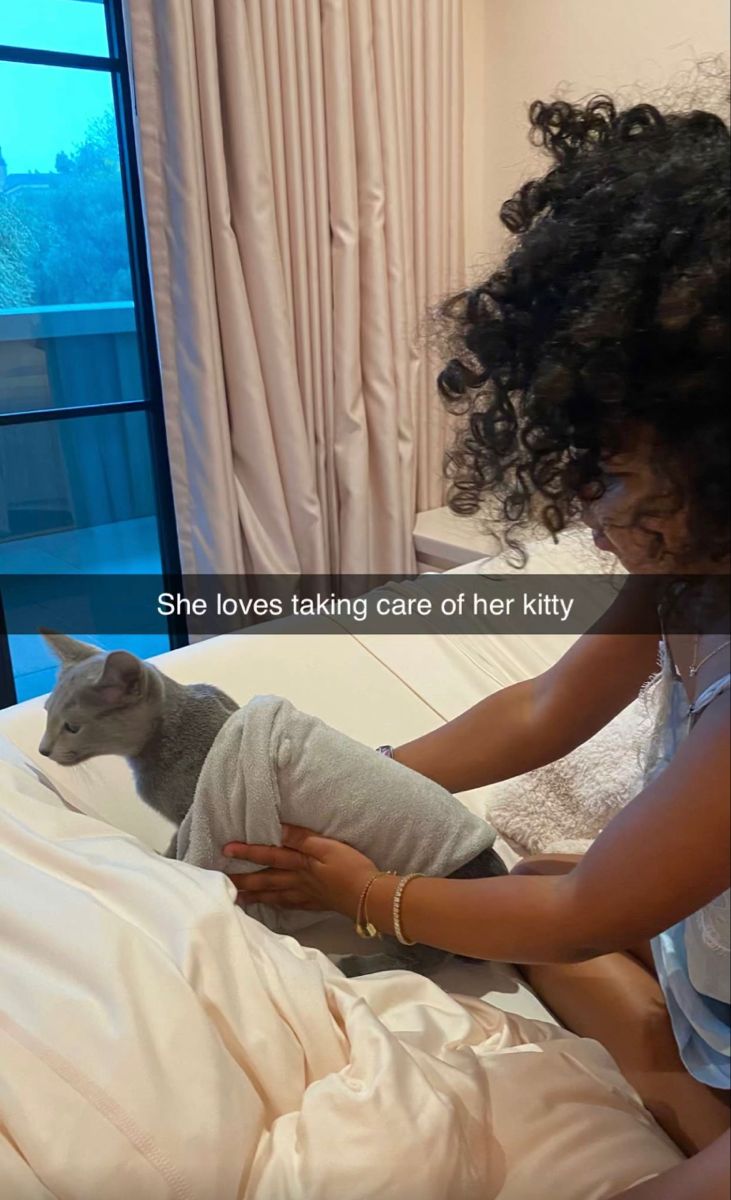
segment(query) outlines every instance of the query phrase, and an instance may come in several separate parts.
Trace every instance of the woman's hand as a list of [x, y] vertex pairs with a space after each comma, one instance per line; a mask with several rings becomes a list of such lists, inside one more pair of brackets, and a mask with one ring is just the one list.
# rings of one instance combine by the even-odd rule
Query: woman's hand
[[377, 870], [372, 861], [358, 851], [343, 843], [318, 835], [311, 830], [295, 826], [282, 826], [282, 847], [255, 845], [233, 842], [223, 847], [224, 855], [246, 860], [268, 868], [266, 871], [230, 875], [244, 903], [259, 902], [281, 908], [334, 911], [355, 919], [359, 897], [368, 880]]

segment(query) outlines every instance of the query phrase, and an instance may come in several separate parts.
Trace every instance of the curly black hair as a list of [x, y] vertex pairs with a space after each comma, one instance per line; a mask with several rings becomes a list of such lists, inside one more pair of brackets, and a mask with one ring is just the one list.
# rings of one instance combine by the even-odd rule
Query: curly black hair
[[640, 422], [650, 433], [656, 471], [688, 514], [688, 558], [719, 560], [729, 555], [729, 126], [720, 116], [708, 111], [663, 112], [647, 102], [621, 110], [606, 96], [581, 104], [536, 101], [530, 108], [531, 139], [546, 148], [554, 162], [544, 177], [527, 182], [501, 208], [501, 220], [515, 238], [504, 265], [477, 286], [445, 301], [436, 309], [442, 352], [449, 359], [437, 382], [448, 410], [465, 418], [446, 460], [450, 509], [459, 514], [488, 513], [488, 527], [525, 562], [521, 532], [542, 526], [554, 535], [576, 523], [584, 499], [602, 494], [601, 457], [621, 450], [629, 427]]

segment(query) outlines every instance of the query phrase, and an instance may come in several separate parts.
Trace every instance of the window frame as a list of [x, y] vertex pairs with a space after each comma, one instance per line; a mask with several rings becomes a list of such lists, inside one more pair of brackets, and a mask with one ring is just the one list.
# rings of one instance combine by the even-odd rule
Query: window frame
[[[100, 416], [131, 411], [146, 412], [156, 505], [156, 515], [164, 591], [182, 592], [182, 574], [170, 467], [168, 458], [161, 375], [135, 131], [136, 108], [124, 24], [123, 0], [103, 0], [109, 48], [108, 56], [100, 56], [11, 46], [0, 43], [0, 61], [69, 68], [108, 73], [112, 86], [130, 269], [143, 389], [142, 399], [98, 404], [83, 404], [63, 408], [0, 412], [0, 431], [2, 426]], [[14, 705], [17, 699], [5, 617], [0, 590], [0, 709]], [[167, 621], [171, 649], [189, 644], [186, 618], [174, 614]]]

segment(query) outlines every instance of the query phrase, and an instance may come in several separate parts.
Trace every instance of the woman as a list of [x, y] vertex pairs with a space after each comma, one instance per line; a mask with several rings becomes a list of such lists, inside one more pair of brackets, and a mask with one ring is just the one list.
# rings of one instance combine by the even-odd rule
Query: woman
[[712, 603], [713, 584], [729, 574], [729, 127], [710, 112], [663, 113], [646, 103], [621, 111], [603, 96], [583, 105], [535, 103], [531, 111], [532, 132], [554, 159], [547, 175], [527, 184], [503, 206], [502, 221], [516, 237], [507, 262], [480, 285], [441, 308], [450, 358], [438, 381], [448, 407], [467, 418], [448, 463], [453, 510], [470, 515], [490, 501], [491, 525], [511, 548], [537, 522], [555, 534], [583, 519], [591, 526], [598, 549], [614, 553], [631, 576], [682, 574], [691, 578], [674, 610], [675, 632], [662, 628], [663, 608], [653, 633], [634, 633], [626, 598], [546, 674], [493, 695], [450, 724], [393, 752], [399, 761], [457, 792], [504, 779], [557, 759], [596, 733], [632, 700], [654, 672], [661, 646], [666, 699], [643, 792], [616, 817], [580, 862], [530, 861], [509, 877], [475, 881], [390, 877], [353, 848], [292, 828], [282, 848], [231, 845], [229, 852], [272, 869], [236, 879], [244, 899], [288, 906], [339, 911], [388, 933], [474, 957], [524, 963], [527, 976], [573, 1030], [603, 1040], [653, 1113], [691, 1157], [664, 1177], [632, 1189], [637, 1200], [727, 1196], [729, 1144], [729, 625], [724, 606]]

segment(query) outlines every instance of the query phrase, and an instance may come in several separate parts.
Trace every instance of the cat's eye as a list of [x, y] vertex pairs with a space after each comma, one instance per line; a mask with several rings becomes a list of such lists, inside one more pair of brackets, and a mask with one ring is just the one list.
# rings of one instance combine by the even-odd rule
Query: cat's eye
[[80, 731], [80, 726], [74, 725], [68, 722], [64, 722], [64, 726], [63, 727], [65, 731], [71, 734], [76, 734]]

